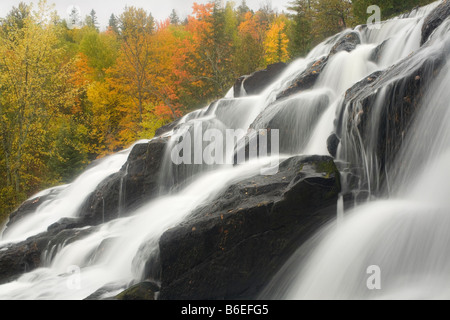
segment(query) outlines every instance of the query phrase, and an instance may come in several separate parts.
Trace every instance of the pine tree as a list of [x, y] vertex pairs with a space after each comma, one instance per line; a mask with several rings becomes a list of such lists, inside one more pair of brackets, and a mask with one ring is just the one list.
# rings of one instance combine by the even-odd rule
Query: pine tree
[[69, 19], [68, 24], [67, 22], [69, 28], [72, 29], [80, 28], [82, 24], [81, 18], [79, 10], [76, 6], [72, 6], [71, 12], [69, 15]]
[[95, 10], [93, 8], [88, 16], [86, 16], [85, 23], [89, 28], [95, 29], [98, 31], [99, 29], [98, 25], [98, 21]]
[[176, 9], [173, 9], [169, 17], [170, 21], [171, 24], [174, 25], [178, 25], [180, 24], [180, 20], [175, 10]]
[[116, 33], [117, 34], [119, 34], [119, 31], [118, 20], [114, 14], [111, 14], [109, 21], [109, 29]]
[[312, 25], [313, 13], [311, 5], [311, 0], [295, 0], [288, 9], [294, 13], [291, 17], [293, 22], [289, 31], [290, 35], [290, 49], [291, 55], [296, 56], [300, 56], [304, 55], [311, 49], [313, 38]]

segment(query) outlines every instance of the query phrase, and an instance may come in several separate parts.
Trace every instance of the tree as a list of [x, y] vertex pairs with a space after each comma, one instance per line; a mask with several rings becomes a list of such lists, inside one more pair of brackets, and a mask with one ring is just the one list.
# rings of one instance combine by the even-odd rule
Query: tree
[[87, 15], [85, 21], [85, 25], [92, 29], [94, 29], [98, 31], [99, 29], [98, 25], [98, 21], [95, 10], [93, 8], [88, 16]]
[[173, 9], [169, 17], [170, 21], [170, 22], [172, 25], [176, 25], [180, 24], [180, 20], [176, 11], [174, 10], [176, 9]]
[[7, 32], [9, 30], [19, 30], [23, 28], [25, 21], [31, 14], [29, 6], [23, 2], [20, 2], [18, 6], [13, 8], [4, 19], [0, 19], [1, 26], [3, 32]]
[[109, 21], [109, 26], [108, 24], [109, 30], [110, 30], [117, 34], [119, 34], [119, 29], [118, 20], [114, 14], [111, 14]]
[[302, 56], [307, 54], [311, 48], [314, 39], [313, 32], [313, 9], [311, 5], [311, 0], [294, 0], [288, 9], [294, 13], [292, 16], [292, 22], [291, 27], [289, 33], [290, 37], [290, 51], [292, 56]]
[[76, 6], [72, 6], [71, 11], [69, 15], [69, 19], [67, 23], [70, 29], [74, 29], [81, 28], [82, 26], [81, 14], [80, 14], [79, 10]]
[[98, 81], [104, 78], [107, 70], [114, 65], [117, 59], [120, 45], [117, 38], [117, 34], [113, 32], [98, 33], [95, 29], [90, 29], [84, 34], [79, 46], [79, 51], [86, 56], [89, 66], [95, 70], [95, 77]]
[[151, 14], [142, 9], [137, 9], [134, 7], [126, 7], [120, 18], [120, 25], [122, 45], [121, 52], [118, 62], [118, 65], [115, 70], [120, 77], [127, 85], [131, 91], [129, 93], [135, 103], [139, 114], [138, 123], [142, 123], [144, 108], [144, 104], [150, 85], [151, 80], [149, 77], [151, 36], [154, 29], [154, 20]]
[[235, 54], [233, 63], [236, 70], [236, 75], [242, 75], [249, 74], [253, 72], [264, 65], [264, 44], [267, 25], [261, 18], [261, 15], [252, 13], [250, 10], [245, 15], [244, 19], [240, 24], [238, 28], [238, 41], [237, 50], [238, 54]]
[[314, 3], [314, 10], [316, 11], [315, 18], [315, 29], [318, 30], [319, 37], [324, 38], [331, 36], [353, 25], [352, 4], [351, 0], [320, 0]]
[[273, 22], [269, 28], [264, 44], [265, 50], [265, 61], [266, 65], [273, 64], [279, 62], [284, 62], [288, 61], [290, 57], [289, 55], [288, 48], [289, 40], [286, 33], [286, 17], [281, 16]]
[[56, 27], [52, 21], [50, 13], [44, 2], [40, 2], [38, 10], [24, 19], [20, 31], [17, 24], [7, 28], [7, 32], [0, 35], [0, 151], [5, 175], [5, 179], [2, 183], [2, 193], [7, 194], [11, 197], [8, 203], [17, 203], [25, 198], [29, 192], [34, 191], [39, 187], [45, 178], [45, 172], [51, 146], [54, 141], [52, 134], [57, 133], [57, 121], [52, 121], [61, 112], [67, 109], [74, 100], [74, 91], [69, 81], [69, 68], [70, 64], [65, 57], [65, 53], [56, 34]]
[[249, 7], [248, 8], [246, 0], [242, 0], [241, 4], [238, 6], [237, 10], [240, 15], [245, 15], [246, 13], [251, 11]]

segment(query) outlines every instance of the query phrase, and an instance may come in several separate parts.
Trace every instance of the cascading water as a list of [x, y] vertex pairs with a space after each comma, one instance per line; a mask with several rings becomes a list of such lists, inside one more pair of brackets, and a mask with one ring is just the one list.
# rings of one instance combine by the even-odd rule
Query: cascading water
[[[180, 120], [175, 128], [162, 136], [168, 141], [159, 178], [159, 197], [131, 211], [123, 207], [124, 182], [122, 177], [119, 189], [119, 218], [95, 227], [86, 227], [78, 231], [85, 236], [63, 243], [49, 244], [41, 268], [25, 274], [15, 281], [0, 286], [0, 299], [83, 299], [102, 289], [101, 298], [111, 297], [129, 286], [144, 279], [159, 281], [159, 239], [164, 232], [180, 223], [196, 208], [213, 200], [228, 186], [236, 182], [259, 174], [263, 163], [257, 161], [235, 166], [227, 162], [235, 150], [236, 144], [224, 146], [224, 154], [229, 158], [222, 164], [174, 165], [171, 150], [186, 133], [202, 135], [207, 129], [215, 129], [221, 132], [231, 129], [238, 131], [236, 141], [244, 137], [249, 129], [273, 128], [280, 129], [282, 152], [290, 155], [307, 154], [328, 154], [327, 139], [335, 129], [335, 121], [341, 114], [346, 90], [360, 80], [406, 57], [420, 47], [420, 32], [424, 17], [439, 4], [435, 3], [401, 19], [394, 19], [384, 23], [380, 30], [355, 29], [362, 43], [350, 52], [342, 51], [332, 55], [314, 86], [283, 99], [276, 99], [312, 64], [325, 57], [348, 30], [318, 45], [306, 58], [295, 60], [261, 95], [233, 98], [234, 90], [230, 90], [224, 98], [203, 109], [190, 113]], [[450, 155], [444, 147], [450, 141], [445, 124], [449, 114], [444, 105], [432, 107], [450, 99], [445, 89], [450, 80], [444, 71], [440, 80], [433, 85], [422, 111], [416, 122], [416, 134], [411, 136], [399, 156], [398, 163], [409, 163], [406, 167], [392, 167], [390, 187], [398, 191], [398, 200], [376, 202], [356, 209], [355, 213], [344, 215], [343, 197], [339, 199], [339, 229], [330, 226], [311, 241], [311, 245], [318, 248], [302, 269], [301, 276], [297, 275], [298, 267], [294, 256], [289, 267], [283, 268], [284, 276], [277, 276], [278, 282], [270, 286], [269, 296], [289, 299], [323, 297], [374, 297], [359, 287], [359, 281], [367, 275], [360, 273], [361, 266], [379, 265], [393, 286], [384, 295], [404, 294], [414, 298], [414, 291], [409, 290], [405, 281], [415, 277], [419, 280], [414, 288], [423, 289], [424, 275], [434, 278], [426, 283], [431, 287], [442, 282], [450, 259], [438, 254], [450, 241], [446, 233], [450, 224], [445, 214], [447, 206], [445, 195], [430, 191], [436, 183], [445, 194], [448, 171], [444, 166]], [[70, 185], [46, 191], [38, 196], [51, 195], [35, 212], [7, 228], [1, 239], [0, 248], [7, 250], [11, 244], [45, 231], [52, 224], [65, 217], [76, 217], [80, 207], [86, 199], [104, 179], [120, 170], [127, 161], [130, 149], [104, 159], [88, 170]], [[422, 142], [421, 130], [429, 126], [434, 129], [427, 136], [434, 144]], [[70, 282], [77, 267], [80, 272], [80, 286], [75, 288]], [[194, 151], [191, 156], [195, 160], [195, 146], [202, 152], [206, 146], [194, 139], [190, 142]], [[375, 61], [372, 54], [383, 44], [383, 54], [381, 60]], [[349, 160], [345, 148], [341, 147], [338, 153], [344, 162]], [[434, 38], [444, 37], [447, 32], [436, 32]], [[400, 186], [418, 186], [412, 192]], [[365, 163], [369, 173], [376, 164]], [[424, 114], [430, 109], [437, 110], [433, 115]], [[425, 154], [433, 154], [433, 158], [418, 156]], [[424, 172], [423, 179], [416, 172]], [[325, 242], [318, 245], [318, 238]], [[447, 293], [442, 286], [441, 294]], [[407, 276], [399, 277], [401, 271]]]
[[[45, 202], [38, 208], [34, 214], [11, 226], [2, 235], [0, 243], [17, 242], [42, 232], [46, 231], [49, 226], [62, 218], [71, 217], [76, 217], [79, 209], [88, 195], [94, 191], [98, 184], [110, 175], [118, 171], [125, 163], [132, 148], [128, 149], [111, 156], [104, 158], [77, 178], [72, 184], [62, 187], [57, 188], [58, 194], [53, 198]], [[34, 196], [33, 198], [42, 197], [49, 193], [55, 192], [55, 189], [50, 189]], [[141, 143], [145, 141], [140, 141], [136, 143]]]
[[[385, 183], [378, 185], [382, 194], [389, 194], [390, 198], [373, 201], [349, 211], [343, 216], [341, 211], [337, 226], [333, 221], [294, 254], [262, 294], [262, 298], [284, 299], [448, 299], [450, 295], [448, 283], [450, 279], [450, 257], [447, 253], [450, 242], [448, 230], [450, 226], [450, 204], [448, 196], [450, 172], [448, 166], [450, 159], [450, 130], [448, 126], [450, 118], [450, 95], [448, 88], [450, 81], [450, 66], [447, 62], [422, 99], [422, 105], [404, 139], [400, 150], [385, 174], [389, 177]], [[431, 42], [431, 48], [445, 51], [448, 59], [450, 40], [448, 34], [450, 21], [446, 20], [435, 33]], [[421, 29], [414, 20], [410, 22], [412, 29], [411, 41], [418, 43], [417, 31]], [[377, 110], [386, 92], [381, 89], [372, 107]], [[378, 127], [376, 113], [371, 131]], [[365, 166], [372, 168], [378, 164], [366, 162]], [[425, 57], [418, 54], [417, 61]], [[405, 23], [401, 22], [404, 29]]]

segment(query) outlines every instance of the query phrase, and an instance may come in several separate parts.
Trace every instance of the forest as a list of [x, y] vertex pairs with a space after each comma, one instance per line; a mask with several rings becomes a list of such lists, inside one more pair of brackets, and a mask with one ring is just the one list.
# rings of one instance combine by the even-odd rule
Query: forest
[[42, 189], [70, 182], [94, 160], [127, 147], [136, 140], [153, 138], [156, 129], [225, 95], [239, 76], [246, 75], [278, 62], [287, 62], [305, 55], [318, 43], [342, 30], [366, 23], [368, 17], [367, 6], [379, 4], [383, 21], [431, 0], [295, 0], [281, 12], [274, 11], [269, 3], [256, 10], [251, 10], [244, 0], [239, 3], [215, 1], [205, 4], [193, 3], [191, 15], [181, 18], [174, 9], [166, 20], [156, 21], [149, 10], [127, 6], [119, 16], [112, 14], [107, 28], [100, 28], [95, 10], [83, 18], [75, 9], [66, 20], [58, 16], [49, 2], [41, 1], [31, 6], [21, 2], [7, 13], [0, 14], [0, 222], [25, 199]]

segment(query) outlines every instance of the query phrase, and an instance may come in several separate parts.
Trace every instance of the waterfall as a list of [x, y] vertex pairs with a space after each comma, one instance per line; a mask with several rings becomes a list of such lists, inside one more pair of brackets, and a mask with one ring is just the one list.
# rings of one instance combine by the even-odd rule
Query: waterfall
[[[448, 284], [450, 277], [450, 257], [447, 253], [450, 242], [449, 188], [450, 130], [448, 125], [450, 118], [450, 93], [448, 89], [450, 81], [450, 66], [448, 62], [435, 78], [422, 100], [422, 105], [412, 124], [392, 165], [386, 171], [390, 181], [381, 187], [389, 197], [379, 199], [357, 207], [345, 213], [345, 217], [328, 225], [305, 244], [290, 259], [262, 294], [264, 298], [293, 300], [306, 299], [448, 299], [450, 295]], [[448, 21], [436, 31], [433, 41], [435, 48], [442, 45], [448, 54]], [[371, 287], [373, 271], [378, 272], [378, 288]], [[373, 106], [376, 110], [383, 99], [378, 99]], [[379, 97], [386, 93], [381, 91]]]
[[[0, 252], [9, 250], [12, 245], [44, 232], [52, 225], [64, 218], [77, 218], [84, 203], [102, 181], [120, 172], [118, 188], [118, 219], [106, 222], [108, 204], [103, 197], [103, 224], [79, 228], [71, 239], [61, 242], [49, 243], [40, 268], [25, 273], [16, 280], [0, 285], [0, 299], [84, 299], [96, 293], [98, 298], [108, 298], [145, 279], [160, 283], [159, 241], [164, 232], [182, 223], [194, 210], [213, 201], [231, 185], [257, 175], [272, 162], [270, 158], [233, 165], [233, 153], [251, 130], [280, 129], [280, 150], [283, 156], [312, 155], [329, 155], [327, 140], [332, 133], [339, 135], [340, 143], [335, 160], [345, 169], [342, 173], [344, 190], [385, 197], [378, 200], [368, 196], [368, 203], [347, 210], [345, 194], [339, 196], [337, 218], [315, 235], [295, 253], [264, 291], [261, 297], [273, 299], [357, 298], [392, 298], [449, 297], [450, 291], [445, 285], [449, 279], [450, 256], [443, 254], [450, 243], [449, 191], [450, 131], [448, 124], [450, 120], [449, 64], [445, 66], [424, 94], [423, 101], [397, 153], [382, 167], [379, 162], [376, 137], [385, 120], [383, 107], [391, 88], [389, 83], [374, 90], [368, 124], [361, 133], [357, 121], [364, 110], [363, 105], [350, 105], [348, 93], [350, 88], [401, 61], [418, 51], [408, 66], [392, 77], [391, 82], [414, 74], [418, 66], [438, 49], [448, 51], [449, 24], [447, 20], [433, 35], [428, 46], [420, 51], [421, 30], [425, 17], [441, 2], [437, 2], [404, 16], [384, 22], [378, 31], [361, 26], [353, 30], [346, 30], [318, 45], [307, 57], [295, 60], [259, 95], [246, 95], [235, 98], [233, 87], [223, 98], [185, 116], [169, 131], [151, 141], [162, 139], [167, 142], [158, 178], [157, 196], [130, 209], [125, 204], [127, 191], [125, 181], [129, 174], [128, 159], [134, 146], [96, 162], [71, 184], [43, 191], [30, 199], [46, 199], [35, 211], [5, 229], [0, 240]], [[174, 165], [172, 149], [187, 135], [203, 135], [209, 128], [221, 133], [232, 130], [238, 133], [234, 145], [224, 145], [223, 154], [228, 157], [224, 163], [184, 165]], [[285, 98], [282, 94], [296, 85], [296, 80], [320, 61], [327, 61], [314, 84]], [[343, 50], [330, 55], [331, 50], [348, 34], [356, 35], [360, 41], [353, 50]], [[381, 269], [381, 290], [370, 290], [366, 287], [372, 265]], [[192, 161], [207, 148], [207, 143], [192, 139]], [[358, 175], [357, 187], [348, 182]], [[363, 132], [370, 138], [363, 139]]]

